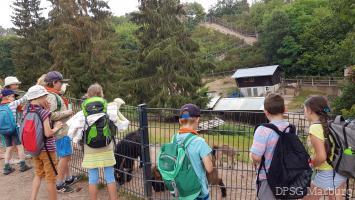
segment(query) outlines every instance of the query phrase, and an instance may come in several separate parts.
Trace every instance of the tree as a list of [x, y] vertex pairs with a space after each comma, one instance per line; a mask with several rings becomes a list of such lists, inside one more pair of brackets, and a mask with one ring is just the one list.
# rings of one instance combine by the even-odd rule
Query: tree
[[196, 2], [192, 2], [194, 3], [186, 3], [185, 6], [185, 11], [188, 17], [193, 19], [192, 20], [193, 24], [196, 25], [201, 22], [204, 18], [206, 14], [202, 5]]
[[284, 11], [280, 10], [274, 10], [268, 18], [264, 21], [263, 30], [260, 37], [265, 53], [267, 59], [269, 63], [272, 63], [277, 60], [277, 51], [282, 45], [283, 38], [288, 35], [290, 30], [289, 23], [289, 19], [287, 15]]
[[249, 5], [247, 1], [248, 0], [219, 0], [216, 5], [209, 10], [209, 16], [222, 17], [220, 16], [227, 15], [235, 15], [243, 13], [244, 11], [248, 11], [249, 9]]
[[341, 114], [342, 113], [347, 115], [347, 117], [355, 117], [354, 107], [355, 105], [355, 97], [354, 93], [355, 89], [355, 85], [354, 82], [352, 82], [348, 81], [347, 83], [343, 85], [342, 90], [342, 94], [338, 97], [332, 102], [332, 107], [334, 111], [334, 113], [339, 114]]
[[201, 89], [202, 84], [200, 73], [202, 62], [196, 58], [196, 52], [198, 52], [198, 46], [190, 37], [190, 33], [187, 32], [183, 24], [179, 19], [183, 13], [182, 6], [178, 0], [168, 0], [163, 2], [156, 0], [142, 0], [140, 3], [140, 11], [133, 17], [141, 28], [138, 33], [138, 37], [141, 44], [140, 52], [137, 61], [136, 66], [131, 68], [121, 81], [122, 91], [129, 98], [130, 102], [138, 103], [145, 102], [150, 106], [165, 107], [178, 107], [185, 103], [190, 102], [204, 106], [208, 99]]
[[14, 31], [18, 37], [16, 38], [12, 54], [12, 60], [16, 70], [16, 74], [20, 79], [25, 87], [27, 87], [35, 83], [37, 79], [41, 74], [45, 73], [51, 64], [52, 60], [49, 54], [49, 38], [47, 30], [48, 25], [48, 21], [44, 18], [41, 15], [42, 8], [40, 8], [40, 0], [16, 0], [13, 4], [14, 14], [12, 17], [12, 21], [15, 26]]
[[11, 52], [14, 47], [14, 42], [15, 38], [13, 37], [3, 36], [5, 37], [0, 37], [0, 77], [4, 77], [8, 76], [13, 75], [15, 74], [15, 70], [13, 64], [11, 56]]
[[114, 97], [117, 69], [116, 60], [121, 56], [117, 54], [116, 35], [111, 20], [111, 14], [108, 6], [105, 1], [97, 0], [63, 0], [59, 1], [55, 0], [51, 0], [53, 8], [50, 13], [51, 25], [50, 23], [49, 32], [52, 38], [50, 44], [51, 54], [54, 60], [51, 69], [61, 71], [65, 76], [70, 78], [72, 82], [69, 92], [71, 92], [71, 96], [80, 97], [84, 94], [89, 85], [97, 82], [103, 85], [106, 93], [105, 95], [110, 99]]

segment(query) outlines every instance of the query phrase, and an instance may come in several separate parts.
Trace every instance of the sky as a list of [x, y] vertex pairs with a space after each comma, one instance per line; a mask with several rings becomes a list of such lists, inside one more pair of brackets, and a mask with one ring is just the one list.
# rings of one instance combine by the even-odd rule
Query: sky
[[[114, 15], [119, 16], [123, 15], [130, 12], [137, 10], [138, 2], [138, 0], [107, 0], [112, 11]], [[0, 0], [0, 25], [5, 28], [9, 28], [14, 26], [13, 25], [11, 21], [12, 10], [11, 5], [13, 1], [14, 0]], [[206, 11], [219, 0], [182, 0], [180, 1], [184, 3], [187, 2], [197, 2], [201, 4], [202, 4]], [[42, 7], [47, 8], [49, 8], [50, 4], [49, 5], [48, 1], [42, 0]], [[47, 13], [48, 12], [44, 12], [44, 16], [46, 17]]]

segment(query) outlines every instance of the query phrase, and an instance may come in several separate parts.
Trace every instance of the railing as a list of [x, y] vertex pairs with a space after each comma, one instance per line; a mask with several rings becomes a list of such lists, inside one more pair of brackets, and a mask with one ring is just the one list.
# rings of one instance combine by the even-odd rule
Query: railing
[[[115, 140], [117, 143], [115, 150], [116, 163], [115, 168], [115, 176], [121, 190], [139, 198], [168, 200], [173, 198], [165, 189], [162, 181], [154, 168], [156, 164], [158, 155], [162, 144], [168, 143], [179, 128], [178, 115], [179, 109], [151, 108], [147, 108], [144, 104], [137, 107], [133, 106], [123, 106], [119, 111], [131, 122], [127, 131], [115, 133]], [[221, 191], [226, 190], [226, 195], [225, 199], [233, 200], [238, 199], [243, 199], [247, 200], [256, 199], [256, 189], [255, 182], [256, 172], [249, 160], [250, 147], [253, 140], [254, 128], [256, 124], [268, 122], [263, 112], [228, 111], [222, 112], [216, 111], [203, 110], [201, 114], [201, 127], [200, 135], [215, 151], [217, 156], [214, 168], [225, 185], [219, 185], [210, 179], [210, 191], [211, 199], [220, 199]], [[306, 145], [307, 134], [309, 125], [302, 113], [286, 113], [285, 117], [288, 121], [296, 126], [298, 134], [302, 142]], [[81, 147], [76, 146], [73, 154], [71, 165], [72, 170], [82, 173], [88, 172], [80, 166], [83, 158], [83, 152]], [[80, 100], [71, 99], [70, 101], [75, 112], [79, 111], [81, 102]], [[354, 196], [355, 189], [354, 180], [352, 179], [350, 185]]]
[[220, 25], [240, 34], [247, 37], [251, 37], [258, 38], [258, 34], [255, 32], [257, 31], [253, 32], [247, 31], [241, 28], [230, 22], [227, 22], [219, 18], [213, 17], [208, 17], [206, 20], [206, 22], [213, 23]]
[[297, 76], [294, 78], [286, 78], [281, 81], [286, 85], [289, 84], [305, 85], [314, 86], [339, 86], [339, 82], [340, 83], [345, 79], [342, 77], [329, 77], [311, 76]]

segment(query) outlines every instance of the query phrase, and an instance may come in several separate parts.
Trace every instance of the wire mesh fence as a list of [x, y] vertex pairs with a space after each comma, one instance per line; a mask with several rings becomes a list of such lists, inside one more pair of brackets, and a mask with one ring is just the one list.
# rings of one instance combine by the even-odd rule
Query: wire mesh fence
[[[116, 160], [115, 171], [115, 177], [120, 189], [139, 198], [145, 198], [166, 200], [173, 199], [165, 187], [158, 170], [156, 170], [156, 164], [158, 155], [162, 144], [170, 142], [173, 135], [177, 133], [179, 129], [179, 110], [175, 109], [151, 108], [146, 108], [145, 105], [135, 106], [125, 106], [121, 107], [120, 111], [130, 122], [128, 129], [122, 132], [116, 132], [115, 137], [115, 156]], [[261, 112], [224, 111], [224, 112], [207, 110], [203, 110], [201, 116], [199, 127], [199, 135], [205, 139], [205, 140], [213, 150], [214, 160], [214, 172], [219, 175], [209, 179], [211, 199], [243, 200], [256, 199], [256, 188], [255, 184], [256, 176], [256, 172], [249, 160], [250, 147], [253, 141], [254, 127], [258, 124], [267, 122], [265, 115]], [[301, 113], [285, 113], [284, 118], [297, 127], [297, 133], [306, 146], [306, 142], [309, 124]], [[87, 173], [87, 171], [81, 167], [83, 156], [83, 150], [81, 145], [74, 145], [74, 153], [72, 157], [71, 165], [72, 171], [78, 173]], [[81, 100], [72, 99], [70, 100], [73, 110], [76, 112], [80, 111]], [[355, 199], [355, 187], [354, 180], [350, 180], [350, 187], [353, 199]], [[104, 183], [103, 175], [100, 182]]]

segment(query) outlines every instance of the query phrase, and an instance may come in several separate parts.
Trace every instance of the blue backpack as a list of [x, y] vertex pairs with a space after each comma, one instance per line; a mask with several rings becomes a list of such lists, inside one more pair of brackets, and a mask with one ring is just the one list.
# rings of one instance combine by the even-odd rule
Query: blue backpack
[[6, 105], [0, 105], [0, 134], [3, 135], [9, 136], [14, 134], [17, 133], [17, 126], [16, 121], [11, 110], [9, 106], [5, 104]]

